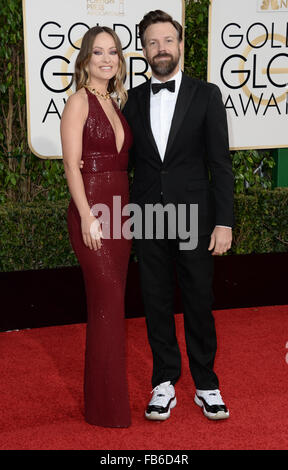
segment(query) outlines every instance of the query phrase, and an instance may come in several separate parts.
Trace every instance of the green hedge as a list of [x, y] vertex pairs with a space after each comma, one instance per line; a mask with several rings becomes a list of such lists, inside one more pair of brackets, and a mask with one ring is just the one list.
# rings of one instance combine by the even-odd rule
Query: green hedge
[[66, 219], [66, 215], [68, 204], [67, 200], [57, 202], [33, 203], [11, 203], [3, 205], [0, 209], [0, 216], [1, 220], [0, 231], [1, 246], [0, 251], [0, 271], [11, 271], [50, 268], [76, 265], [77, 261], [70, 245], [68, 234]]
[[273, 190], [249, 190], [247, 194], [239, 194], [235, 196], [235, 227], [233, 233], [234, 239], [231, 254], [269, 253], [270, 252], [284, 252], [288, 251], [288, 188], [277, 188]]
[[[0, 207], [0, 216], [1, 220], [0, 231], [1, 246], [0, 251], [0, 271], [8, 271], [53, 268], [77, 265], [77, 260], [71, 248], [68, 235], [66, 217], [68, 200], [55, 202], [16, 204], [10, 204]], [[235, 195], [235, 222], [233, 246], [229, 253], [236, 254], [283, 252], [287, 251], [288, 243], [288, 189], [265, 190], [250, 191], [248, 195]]]

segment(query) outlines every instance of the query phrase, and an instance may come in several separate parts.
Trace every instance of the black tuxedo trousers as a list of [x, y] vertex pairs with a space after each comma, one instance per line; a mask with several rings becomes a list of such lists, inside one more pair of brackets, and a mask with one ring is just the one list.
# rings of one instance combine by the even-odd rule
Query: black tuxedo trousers
[[175, 273], [180, 289], [182, 298], [186, 344], [190, 368], [195, 385], [199, 389], [214, 389], [219, 387], [219, 381], [213, 369], [217, 345], [214, 319], [212, 313], [213, 295], [212, 291], [213, 275], [213, 257], [208, 248], [212, 231], [215, 225], [233, 226], [233, 176], [229, 150], [226, 114], [219, 89], [215, 85], [192, 79], [183, 74], [169, 136], [164, 161], [161, 160], [150, 126], [150, 81], [130, 90], [124, 110], [124, 114], [133, 132], [134, 140], [130, 157], [130, 166], [134, 168], [134, 178], [131, 194], [131, 202], [136, 203], [144, 210], [148, 204], [174, 205], [178, 216], [177, 208], [181, 205], [187, 207], [186, 220], [188, 231], [196, 220], [189, 220], [189, 205], [198, 205], [197, 242], [192, 249], [180, 249], [180, 241], [178, 231], [175, 238], [169, 238], [168, 223], [166, 214], [164, 220], [164, 237], [140, 237], [135, 240], [147, 326], [148, 336], [153, 356], [152, 387], [169, 380], [175, 385], [181, 373], [181, 359], [175, 330], [174, 309]]
[[152, 387], [169, 380], [175, 385], [181, 374], [181, 358], [175, 330], [174, 307], [175, 281], [178, 281], [182, 296], [185, 332], [185, 336], [190, 369], [196, 387], [200, 389], [213, 389], [218, 388], [218, 380], [213, 368], [216, 349], [216, 336], [213, 316], [211, 310], [213, 299], [212, 287], [213, 277], [213, 258], [208, 249], [210, 237], [205, 236], [199, 239], [197, 248], [192, 251], [179, 250], [179, 240], [169, 239], [141, 239], [135, 241], [136, 250], [139, 266], [142, 293], [145, 311], [148, 337], [153, 356]]

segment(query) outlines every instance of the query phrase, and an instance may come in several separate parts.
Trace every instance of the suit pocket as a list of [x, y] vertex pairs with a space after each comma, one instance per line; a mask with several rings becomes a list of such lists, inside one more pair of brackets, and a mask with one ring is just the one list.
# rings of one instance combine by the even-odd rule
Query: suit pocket
[[206, 190], [210, 188], [210, 184], [208, 180], [192, 180], [194, 181], [189, 181], [186, 186], [186, 189], [190, 191], [205, 189], [207, 189]]

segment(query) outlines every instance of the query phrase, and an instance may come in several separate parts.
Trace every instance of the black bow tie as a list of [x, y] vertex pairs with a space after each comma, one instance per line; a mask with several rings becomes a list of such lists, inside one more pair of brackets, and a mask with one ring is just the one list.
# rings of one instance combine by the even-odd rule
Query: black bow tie
[[171, 92], [175, 92], [175, 80], [171, 80], [163, 83], [153, 83], [152, 86], [152, 90], [153, 94], [159, 93], [158, 92], [162, 89], [166, 88]]

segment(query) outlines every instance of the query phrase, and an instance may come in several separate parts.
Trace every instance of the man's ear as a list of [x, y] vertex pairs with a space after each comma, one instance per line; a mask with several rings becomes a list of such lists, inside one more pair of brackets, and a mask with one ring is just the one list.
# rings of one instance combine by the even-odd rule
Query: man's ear
[[145, 58], [147, 59], [147, 55], [145, 47], [142, 47], [142, 51]]
[[180, 62], [181, 66], [185, 67], [184, 66], [184, 42], [182, 39], [179, 43], [179, 47], [181, 59]]

